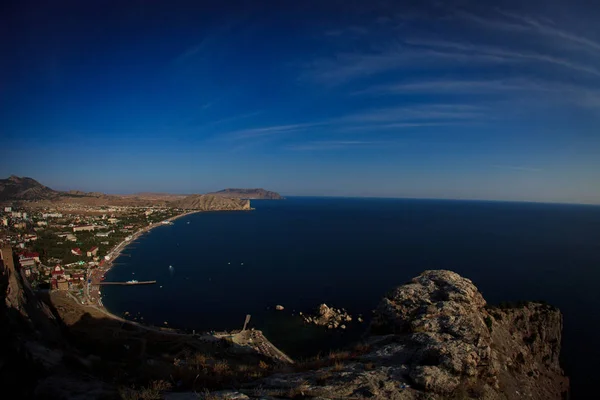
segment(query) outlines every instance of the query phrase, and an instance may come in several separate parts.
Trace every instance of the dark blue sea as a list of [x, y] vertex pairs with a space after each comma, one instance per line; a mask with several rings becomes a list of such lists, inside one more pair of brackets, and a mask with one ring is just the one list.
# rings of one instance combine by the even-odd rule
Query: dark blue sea
[[[600, 206], [590, 206], [499, 202], [394, 199], [322, 198], [290, 198], [283, 201], [251, 201], [255, 211], [199, 213], [176, 220], [174, 225], [155, 228], [128, 247], [107, 276], [107, 280], [158, 280], [157, 285], [128, 287], [104, 287], [104, 304], [115, 314], [130, 313], [144, 322], [199, 331], [241, 329], [246, 313], [252, 315], [250, 326], [263, 330], [272, 341], [292, 356], [302, 357], [340, 345], [359, 336], [366, 326], [353, 321], [346, 331], [330, 331], [303, 326], [298, 316], [323, 302], [368, 317], [386, 291], [407, 281], [427, 269], [450, 269], [472, 280], [490, 303], [518, 300], [543, 300], [560, 308], [564, 315], [563, 359], [565, 368], [572, 379], [573, 394], [592, 393], [592, 384], [600, 373], [600, 347], [596, 342], [600, 327]], [[273, 310], [278, 303], [286, 309], [280, 312]]]

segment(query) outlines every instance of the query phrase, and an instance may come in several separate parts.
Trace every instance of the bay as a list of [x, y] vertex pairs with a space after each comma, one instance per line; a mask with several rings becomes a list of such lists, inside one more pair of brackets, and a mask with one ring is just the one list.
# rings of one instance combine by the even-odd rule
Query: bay
[[[250, 325], [262, 330], [277, 345], [294, 357], [309, 356], [344, 344], [359, 337], [367, 326], [353, 321], [348, 330], [333, 332], [303, 325], [297, 315], [323, 303], [345, 308], [354, 316], [362, 313], [367, 319], [386, 291], [405, 282], [427, 269], [450, 269], [472, 280], [490, 303], [521, 300], [543, 300], [560, 308], [564, 315], [563, 359], [567, 372], [572, 378], [573, 394], [588, 392], [600, 370], [595, 361], [600, 355], [600, 349], [594, 345], [600, 324], [600, 293], [597, 288], [600, 275], [600, 206], [497, 202], [395, 199], [335, 198], [297, 198], [280, 201], [251, 201], [255, 211], [198, 213], [175, 220], [175, 225], [157, 227], [128, 247], [107, 275], [107, 280], [158, 280], [156, 285], [129, 287], [110, 286], [103, 289], [104, 305], [118, 316], [126, 311], [148, 323], [198, 331], [241, 329], [246, 314], [253, 315]], [[273, 310], [278, 303], [286, 309], [280, 312]]]

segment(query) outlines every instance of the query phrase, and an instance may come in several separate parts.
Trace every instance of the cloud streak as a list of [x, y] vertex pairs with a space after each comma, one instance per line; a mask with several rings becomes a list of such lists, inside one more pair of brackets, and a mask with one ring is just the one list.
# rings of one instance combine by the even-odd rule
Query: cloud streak
[[505, 165], [493, 165], [494, 168], [511, 170], [527, 172], [539, 172], [543, 171], [543, 169], [530, 167], [521, 166]]
[[444, 51], [449, 51], [462, 52], [476, 56], [491, 56], [507, 62], [524, 61], [531, 61], [539, 63], [550, 64], [581, 72], [585, 72], [595, 76], [600, 76], [600, 69], [589, 65], [568, 60], [560, 57], [534, 52], [524, 51], [508, 50], [493, 46], [479, 45], [461, 42], [425, 40], [421, 39], [410, 39], [405, 42], [410, 45], [438, 49]]
[[344, 141], [315, 141], [287, 146], [287, 149], [297, 151], [324, 151], [329, 150], [352, 149], [368, 147], [390, 146], [388, 145], [398, 144], [398, 142], [388, 141], [372, 141], [350, 140]]

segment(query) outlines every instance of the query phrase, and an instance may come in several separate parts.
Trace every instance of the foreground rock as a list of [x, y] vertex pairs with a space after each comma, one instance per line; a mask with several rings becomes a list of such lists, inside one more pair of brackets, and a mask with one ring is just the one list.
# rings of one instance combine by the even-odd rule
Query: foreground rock
[[374, 314], [366, 352], [348, 357], [344, 362], [300, 372], [275, 374], [259, 382], [254, 389], [243, 391], [251, 397], [258, 397], [270, 393], [283, 397], [303, 396], [327, 398], [357, 398], [434, 399], [457, 398], [498, 399], [560, 399], [568, 395], [569, 383], [559, 364], [562, 323], [562, 314], [552, 306], [536, 303], [526, 303], [510, 308], [490, 308], [472, 282], [450, 271], [436, 270], [425, 272], [408, 283], [393, 290], [384, 297]]
[[343, 309], [336, 309], [325, 304], [321, 304], [318, 309], [315, 315], [310, 315], [302, 314], [302, 318], [306, 323], [310, 323], [321, 326], [325, 326], [331, 329], [341, 328], [345, 329], [347, 323], [352, 321], [352, 317]]

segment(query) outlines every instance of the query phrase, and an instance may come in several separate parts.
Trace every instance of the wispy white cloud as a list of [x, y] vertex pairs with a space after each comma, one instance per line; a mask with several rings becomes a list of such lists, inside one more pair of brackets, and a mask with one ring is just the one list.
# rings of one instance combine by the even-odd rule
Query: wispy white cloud
[[424, 104], [415, 106], [411, 105], [388, 108], [376, 108], [368, 110], [362, 110], [342, 116], [317, 121], [279, 125], [260, 126], [222, 133], [219, 137], [229, 140], [244, 140], [302, 133], [310, 130], [328, 128], [331, 134], [356, 131], [371, 131], [414, 128], [468, 124], [490, 118], [485, 113], [486, 107], [466, 104]]
[[490, 80], [467, 80], [459, 79], [453, 80], [449, 79], [441, 80], [434, 79], [377, 85], [355, 92], [358, 95], [381, 95], [398, 94], [396, 95], [445, 93], [458, 94], [483, 94], [510, 97], [516, 94], [530, 98], [542, 98], [546, 101], [553, 101], [561, 103], [569, 103], [588, 108], [600, 108], [600, 86], [582, 85], [522, 77], [514, 78]]
[[[542, 17], [534, 18], [497, 10], [493, 15], [482, 16], [462, 11], [455, 11], [454, 15], [464, 23], [476, 24], [478, 28], [483, 27], [493, 31], [500, 31], [517, 35], [509, 40], [495, 40], [493, 44], [485, 42], [486, 36], [477, 37], [482, 43], [466, 43], [458, 31], [455, 36], [447, 36], [438, 41], [420, 38], [418, 33], [405, 28], [388, 31], [389, 42], [374, 42], [370, 47], [359, 41], [356, 47], [363, 50], [334, 54], [328, 58], [320, 58], [306, 66], [305, 77], [331, 85], [336, 85], [390, 71], [408, 70], [418, 65], [425, 69], [434, 70], [458, 64], [465, 64], [481, 66], [503, 64], [536, 64], [561, 68], [574, 72], [582, 72], [595, 77], [600, 77], [600, 68], [597, 62], [590, 59], [590, 55], [600, 56], [600, 40], [567, 30]], [[331, 35], [347, 37], [351, 41], [353, 36], [347, 35], [351, 28], [339, 28], [328, 32]], [[437, 21], [442, 24], [452, 19]], [[407, 34], [415, 38], [406, 40]], [[374, 23], [379, 29], [383, 29], [380, 24]]]
[[471, 64], [477, 64], [481, 65], [513, 62], [515, 60], [493, 54], [460, 54], [456, 52], [441, 51], [437, 49], [419, 49], [398, 43], [380, 51], [348, 53], [338, 54], [331, 58], [315, 60], [307, 66], [303, 77], [330, 85], [339, 85], [355, 79], [369, 77], [384, 72], [417, 66], [426, 69], [434, 69], [439, 67], [443, 61], [444, 65]]
[[585, 72], [596, 76], [600, 76], [600, 70], [594, 66], [580, 63], [556, 56], [533, 52], [523, 51], [509, 50], [493, 46], [479, 45], [468, 43], [448, 41], [440, 40], [441, 41], [418, 39], [410, 39], [405, 42], [415, 46], [420, 46], [428, 48], [440, 49], [448, 51], [455, 51], [467, 53], [475, 56], [482, 55], [486, 55], [495, 57], [509, 61], [530, 61], [548, 64], [552, 64], [580, 72]]
[[485, 116], [485, 107], [467, 104], [424, 104], [425, 105], [391, 107], [389, 108], [379, 108], [358, 113], [340, 118], [338, 121], [368, 123], [373, 123], [414, 120], [423, 120], [427, 121], [443, 119], [454, 120], [460, 120], [479, 119]]
[[245, 129], [235, 131], [226, 133], [225, 137], [232, 140], [244, 139], [248, 139], [260, 137], [277, 135], [294, 132], [302, 131], [309, 128], [324, 124], [317, 122], [312, 123], [304, 123], [284, 125], [269, 126]]
[[529, 172], [539, 172], [543, 171], [543, 169], [523, 166], [505, 165], [493, 165], [494, 168], [505, 169], [518, 171]]
[[446, 80], [431, 80], [417, 81], [377, 85], [355, 92], [355, 94], [369, 94], [396, 93], [400, 94], [405, 93], [431, 93], [450, 92], [457, 93], [465, 92], [469, 93], [507, 91], [522, 90], [526, 82], [518, 79], [498, 80]]
[[439, 121], [435, 122], [403, 122], [381, 123], [361, 125], [348, 125], [339, 130], [345, 132], [366, 131], [398, 130], [418, 128], [437, 127], [445, 126], [464, 125], [473, 123], [476, 121]]
[[286, 146], [288, 149], [298, 151], [317, 151], [330, 150], [345, 149], [349, 148], [353, 149], [367, 147], [388, 146], [399, 142], [385, 141], [372, 141], [350, 140], [342, 141], [314, 141]]
[[[543, 19], [520, 15], [505, 11], [499, 11], [497, 12], [513, 20], [521, 22], [524, 25], [519, 25], [519, 29], [528, 29], [541, 35], [545, 35], [554, 40], [558, 39], [576, 45], [579, 49], [583, 49], [598, 54], [600, 51], [600, 42], [587, 37], [570, 32], [549, 24], [549, 21], [544, 21]], [[516, 24], [503, 23], [510, 29], [515, 29]]]

